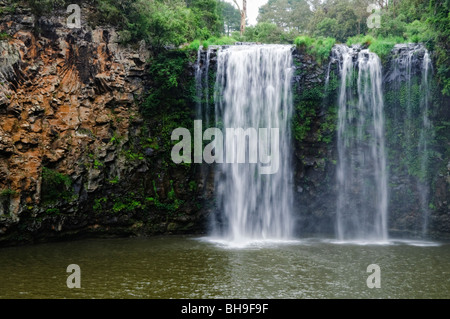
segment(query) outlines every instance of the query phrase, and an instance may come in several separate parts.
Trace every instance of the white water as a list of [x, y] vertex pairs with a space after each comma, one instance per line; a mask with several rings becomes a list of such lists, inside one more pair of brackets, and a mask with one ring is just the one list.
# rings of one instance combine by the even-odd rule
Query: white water
[[[407, 168], [416, 171], [416, 176], [410, 176], [411, 187], [414, 183], [418, 193], [418, 210], [421, 215], [417, 216], [418, 220], [416, 228], [416, 235], [427, 236], [429, 213], [429, 205], [430, 190], [429, 181], [427, 181], [429, 161], [429, 141], [433, 140], [433, 135], [432, 124], [429, 118], [429, 106], [431, 102], [431, 89], [429, 81], [432, 71], [432, 62], [428, 51], [421, 44], [400, 44], [395, 46], [395, 57], [392, 62], [393, 66], [393, 70], [388, 80], [392, 81], [395, 88], [400, 92], [401, 84], [405, 83], [407, 88], [403, 105], [399, 105], [400, 114], [397, 115], [397, 121], [403, 122], [403, 134], [405, 137], [404, 150], [406, 158], [411, 158], [407, 163]], [[420, 94], [420, 100], [417, 102], [417, 94]]]
[[333, 54], [341, 61], [340, 68], [341, 85], [339, 93], [337, 186], [338, 195], [336, 228], [338, 240], [362, 240], [387, 241], [388, 237], [387, 228], [387, 177], [384, 132], [384, 125], [381, 62], [377, 55], [368, 51], [357, 48], [350, 48], [344, 45], [336, 45], [333, 50]]
[[[293, 222], [291, 215], [293, 194], [292, 196], [291, 141], [290, 124], [292, 109], [291, 82], [293, 71], [291, 46], [277, 45], [239, 45], [222, 49], [217, 52], [217, 74], [215, 92], [216, 118], [216, 126], [223, 129], [228, 128], [279, 128], [279, 170], [274, 174], [260, 175], [260, 164], [249, 164], [247, 159], [246, 164], [218, 164], [216, 171], [216, 185], [217, 203], [220, 212], [216, 229], [211, 236], [235, 243], [246, 243], [264, 240], [278, 240], [291, 238]], [[258, 143], [249, 143], [245, 158], [258, 152]]]
[[196, 65], [195, 73], [196, 93], [197, 98], [196, 109], [196, 118], [203, 121], [208, 128], [210, 120], [209, 89], [209, 74], [210, 58], [211, 50], [209, 47], [206, 52], [205, 57], [202, 57], [202, 51], [200, 48], [198, 51]]
[[[421, 90], [423, 97], [421, 101], [422, 121], [422, 125], [418, 147], [418, 154], [421, 154], [421, 170], [424, 176], [428, 176], [428, 144], [427, 140], [429, 137], [430, 132], [432, 132], [430, 120], [428, 116], [429, 105], [431, 97], [430, 95], [429, 77], [432, 70], [432, 63], [428, 51], [426, 50], [423, 58], [422, 69], [422, 77]], [[429, 197], [429, 188], [423, 182], [419, 181], [418, 187], [420, 190], [420, 199], [423, 223], [422, 224], [422, 236], [426, 237], [428, 231], [429, 213], [428, 203]]]

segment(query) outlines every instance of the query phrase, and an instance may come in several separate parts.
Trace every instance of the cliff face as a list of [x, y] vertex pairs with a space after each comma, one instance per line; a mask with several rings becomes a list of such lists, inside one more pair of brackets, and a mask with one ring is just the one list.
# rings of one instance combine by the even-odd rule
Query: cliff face
[[[175, 165], [170, 159], [172, 129], [190, 126], [195, 118], [195, 70], [192, 58], [173, 53], [165, 59], [152, 59], [152, 53], [143, 45], [138, 44], [132, 49], [119, 45], [117, 32], [111, 28], [92, 28], [85, 22], [80, 29], [69, 29], [66, 25], [67, 14], [63, 11], [54, 13], [51, 17], [36, 18], [29, 9], [18, 7], [14, 14], [3, 14], [0, 20], [0, 158], [0, 245], [88, 235], [127, 235], [204, 232], [213, 204], [214, 179], [212, 167], [196, 165]], [[294, 140], [294, 185], [298, 231], [302, 235], [322, 233], [329, 235], [334, 232], [336, 208], [336, 142], [337, 102], [339, 82], [339, 61], [331, 59], [320, 65], [310, 56], [296, 50], [293, 54], [296, 71], [293, 81], [295, 110], [292, 124]], [[448, 138], [448, 101], [434, 90], [429, 116], [434, 125], [436, 143], [428, 146], [433, 151], [427, 180], [420, 184], [428, 187], [429, 229], [437, 237], [450, 233], [449, 193], [450, 173]], [[420, 207], [412, 200], [420, 197], [418, 177], [396, 162], [406, 148], [396, 142], [401, 122], [387, 126], [387, 138], [392, 146], [390, 173], [390, 230], [414, 231], [421, 220]], [[152, 78], [150, 70], [170, 64], [176, 69], [178, 62], [185, 63], [184, 71], [178, 75], [179, 86], [168, 92], [159, 92], [165, 72], [159, 79]], [[213, 98], [216, 60], [214, 51], [207, 62], [206, 52], [201, 53], [201, 65], [210, 81], [208, 98]], [[400, 104], [392, 99], [399, 90], [386, 84], [386, 115], [392, 119]], [[152, 92], [153, 99], [145, 99], [144, 92]], [[87, 16], [89, 8], [82, 6], [82, 16]], [[213, 101], [200, 101], [211, 106]], [[147, 106], [146, 112], [142, 112], [142, 104]]]
[[[177, 208], [192, 198], [197, 189], [196, 181], [188, 178], [195, 175], [195, 170], [185, 169], [179, 174], [176, 168], [169, 172], [158, 159], [158, 142], [140, 114], [138, 106], [143, 92], [152, 82], [148, 77], [147, 61], [152, 54], [143, 45], [132, 50], [119, 46], [115, 29], [89, 28], [85, 23], [81, 29], [69, 29], [66, 25], [66, 12], [57, 12], [51, 17], [36, 18], [27, 8], [18, 7], [15, 13], [1, 16], [0, 32], [9, 34], [0, 43], [0, 235], [5, 242], [67, 235], [81, 231], [100, 233], [117, 227], [119, 233], [160, 232], [175, 231], [181, 227], [194, 228], [189, 216], [190, 208], [186, 208], [188, 214], [177, 224], [177, 217], [147, 213], [146, 205], [157, 206], [154, 211], [174, 203]], [[185, 183], [191, 185], [189, 197], [177, 180], [177, 176]], [[151, 230], [145, 227], [151, 218]], [[103, 214], [107, 209], [114, 214]]]
[[[77, 164], [86, 152], [103, 153], [105, 159], [109, 153], [114, 153], [115, 147], [108, 146], [113, 131], [123, 136], [127, 136], [132, 122], [129, 115], [136, 113], [134, 94], [138, 95], [142, 93], [145, 64], [148, 53], [143, 50], [134, 53], [120, 48], [117, 43], [117, 37], [113, 31], [100, 29], [89, 31], [82, 29], [75, 30], [66, 28], [61, 21], [47, 20], [43, 23], [43, 36], [36, 37], [32, 32], [35, 22], [26, 10], [24, 15], [16, 14], [12, 21], [5, 21], [8, 17], [3, 18], [2, 31], [7, 31], [12, 24], [16, 30], [10, 39], [0, 42], [2, 63], [0, 75], [2, 80], [0, 99], [1, 116], [0, 120], [1, 152], [1, 164], [3, 177], [0, 182], [1, 189], [10, 189], [19, 191], [10, 200], [9, 214], [17, 215], [21, 213], [21, 198], [27, 203], [39, 202], [40, 171], [42, 166], [60, 166], [63, 174], [72, 175], [76, 178], [83, 173]], [[94, 177], [97, 173], [91, 171], [87, 191], [94, 191], [98, 186]], [[115, 160], [111, 154], [107, 160]]]
[[[383, 80], [384, 114], [385, 121], [384, 136], [386, 143], [388, 179], [388, 226], [390, 236], [448, 238], [450, 233], [450, 155], [449, 98], [442, 95], [431, 65], [425, 66], [426, 54], [432, 57], [432, 52], [426, 53], [425, 46], [418, 44], [398, 44], [394, 48], [382, 65]], [[330, 59], [320, 66], [313, 58], [297, 50], [293, 55], [296, 66], [296, 75], [294, 81], [294, 96], [295, 112], [293, 124], [295, 140], [295, 165], [296, 215], [299, 219], [298, 228], [300, 233], [312, 235], [320, 233], [333, 234], [335, 226], [337, 194], [336, 177], [337, 151], [336, 137], [340, 78], [339, 71], [341, 67], [339, 57], [331, 55]], [[353, 93], [357, 96], [355, 84]]]

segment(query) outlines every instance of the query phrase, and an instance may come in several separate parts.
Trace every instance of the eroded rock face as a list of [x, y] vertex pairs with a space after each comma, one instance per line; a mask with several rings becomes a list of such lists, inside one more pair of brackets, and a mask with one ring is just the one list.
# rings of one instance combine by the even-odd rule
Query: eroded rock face
[[[8, 234], [17, 239], [22, 236], [16, 229], [21, 225], [35, 235], [50, 236], [46, 230], [57, 232], [85, 229], [102, 231], [118, 225], [130, 229], [135, 221], [129, 221], [134, 211], [127, 206], [134, 204], [132, 199], [121, 202], [124, 206], [116, 208], [117, 216], [101, 217], [92, 213], [96, 201], [104, 211], [114, 205], [104, 193], [117, 193], [116, 199], [123, 195], [122, 187], [129, 186], [131, 192], [151, 169], [148, 158], [154, 157], [154, 150], [147, 146], [145, 152], [146, 160], [131, 152], [137, 136], [145, 136], [143, 120], [137, 107], [149, 82], [146, 70], [151, 52], [142, 44], [132, 49], [125, 48], [118, 43], [118, 36], [113, 28], [90, 28], [86, 23], [79, 29], [70, 29], [65, 25], [66, 12], [57, 12], [51, 17], [35, 18], [27, 8], [18, 7], [13, 15], [3, 16], [0, 21], [0, 32], [6, 32], [11, 36], [0, 42], [0, 193], [0, 234], [9, 241]], [[43, 166], [71, 179], [70, 196], [45, 203], [42, 197], [42, 176]], [[171, 190], [168, 184], [171, 177], [160, 174], [159, 180], [148, 182], [147, 186], [164, 197]], [[159, 232], [165, 232], [170, 221], [164, 216], [162, 224], [153, 229]], [[188, 218], [185, 224], [172, 220], [171, 229], [183, 228], [193, 221]], [[135, 204], [136, 208], [144, 207], [142, 203]], [[36, 26], [41, 34], [36, 35]], [[188, 178], [182, 175], [180, 179]]]
[[[79, 30], [66, 28], [66, 12], [57, 12], [51, 17], [35, 18], [28, 8], [18, 7], [14, 14], [4, 14], [0, 19], [0, 32], [9, 34], [9, 38], [0, 41], [0, 245], [85, 235], [131, 235], [204, 231], [208, 214], [213, 210], [214, 182], [213, 168], [203, 172], [198, 166], [170, 165], [166, 158], [170, 151], [158, 135], [158, 129], [151, 127], [138, 110], [144, 93], [153, 83], [147, 72], [150, 51], [142, 44], [129, 49], [118, 44], [118, 36], [113, 28], [91, 28], [85, 22]], [[320, 65], [312, 57], [295, 50], [296, 75], [293, 80], [296, 107], [301, 102], [309, 109], [296, 108], [295, 120], [300, 128], [306, 128], [303, 136], [296, 136], [294, 165], [296, 214], [299, 234], [333, 233], [336, 197], [335, 181], [336, 159], [335, 129], [337, 92], [337, 62]], [[450, 163], [437, 174], [430, 198], [435, 207], [429, 223], [440, 234], [449, 232], [449, 206]], [[65, 188], [64, 181], [71, 181], [66, 190], [50, 189], [43, 179], [44, 168], [59, 173], [57, 187]], [[396, 218], [406, 229], [411, 228], [408, 212], [400, 212], [404, 219]], [[440, 103], [442, 109], [436, 114], [448, 114], [447, 103]], [[165, 127], [156, 117], [151, 125]], [[215, 66], [215, 55], [211, 53], [210, 68]], [[327, 85], [330, 95], [321, 94]], [[88, 8], [82, 7], [83, 14]]]

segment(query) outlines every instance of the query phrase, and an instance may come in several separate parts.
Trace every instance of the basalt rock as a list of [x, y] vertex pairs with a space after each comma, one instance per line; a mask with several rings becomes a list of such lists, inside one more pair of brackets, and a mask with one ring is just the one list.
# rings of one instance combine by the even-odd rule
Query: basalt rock
[[[147, 146], [140, 152], [141, 140], [150, 138], [138, 106], [143, 101], [143, 94], [152, 82], [147, 73], [148, 60], [152, 53], [143, 42], [131, 48], [121, 45], [116, 30], [111, 27], [92, 28], [85, 22], [80, 29], [69, 29], [66, 24], [67, 15], [64, 11], [56, 12], [50, 17], [36, 17], [26, 8], [18, 6], [14, 14], [4, 14], [0, 20], [0, 32], [10, 35], [0, 43], [0, 243], [30, 242], [86, 234], [113, 234], [129, 235], [171, 232], [180, 229], [184, 231], [201, 230], [203, 215], [198, 213], [198, 209], [186, 208], [186, 214], [191, 214], [187, 220], [177, 221], [177, 214], [168, 217], [166, 212], [157, 209], [165, 203], [160, 202], [172, 189], [182, 202], [188, 202], [191, 195], [181, 189], [173, 190], [169, 184], [180, 184], [172, 177], [177, 171], [164, 173], [167, 169], [152, 159], [157, 151]], [[54, 178], [67, 177], [67, 182], [46, 181], [43, 173], [47, 168]], [[181, 174], [187, 185], [196, 173], [191, 171]], [[82, 6], [82, 16], [86, 16], [89, 7]], [[66, 190], [49, 189], [52, 185]]]

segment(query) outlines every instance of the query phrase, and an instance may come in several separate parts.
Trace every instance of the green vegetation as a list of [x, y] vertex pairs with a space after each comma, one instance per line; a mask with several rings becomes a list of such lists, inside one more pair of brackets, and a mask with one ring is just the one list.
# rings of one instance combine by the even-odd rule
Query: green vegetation
[[300, 36], [295, 39], [294, 44], [300, 49], [305, 51], [309, 54], [313, 55], [320, 64], [329, 57], [332, 48], [336, 41], [334, 38], [322, 38], [324, 37], [313, 38], [306, 36]]
[[[156, 0], [152, 1], [146, 0], [92, 0], [91, 3], [96, 10], [88, 13], [87, 22], [93, 26], [100, 25], [112, 25], [118, 28], [123, 43], [136, 43], [141, 40], [145, 40], [158, 52], [168, 45], [179, 45], [198, 38], [206, 39], [213, 36], [220, 37], [224, 30], [225, 12], [229, 12], [217, 0]], [[62, 10], [66, 8], [68, 4], [76, 3], [81, 4], [80, 0], [69, 1], [65, 0], [10, 0], [12, 4], [23, 3], [29, 6], [36, 16], [42, 16], [49, 15], [57, 9]], [[233, 28], [227, 14], [228, 32]]]
[[117, 214], [118, 213], [122, 213], [133, 212], [139, 210], [143, 211], [151, 207], [155, 208], [164, 213], [173, 213], [177, 211], [185, 201], [178, 198], [173, 185], [173, 180], [169, 180], [169, 189], [164, 200], [162, 200], [158, 194], [155, 181], [152, 184], [153, 188], [149, 190], [152, 194], [143, 191], [135, 192], [129, 192], [119, 195], [114, 193], [94, 199], [92, 210], [97, 214], [108, 212]]
[[224, 23], [224, 34], [227, 36], [231, 36], [231, 33], [240, 30], [240, 22], [241, 18], [239, 10], [237, 9], [231, 4], [225, 1], [219, 1], [218, 3], [221, 16]]
[[[252, 28], [258, 29], [258, 25], [264, 23], [270, 23], [276, 26], [269, 35], [278, 34], [276, 39], [261, 36], [257, 38], [251, 33], [252, 29], [241, 38], [236, 40], [284, 43], [291, 43], [295, 41], [296, 45], [306, 44], [306, 48], [312, 45], [310, 38], [332, 38], [341, 43], [359, 43], [366, 44], [372, 52], [377, 53], [382, 59], [387, 56], [396, 43], [413, 42], [423, 42], [429, 50], [434, 52], [433, 58], [436, 66], [436, 75], [444, 94], [450, 95], [450, 14], [450, 0], [394, 0], [390, 1], [378, 0], [269, 0], [266, 5], [261, 7], [257, 25]], [[380, 22], [380, 28], [368, 29], [367, 20], [371, 14], [377, 12], [367, 12], [368, 4], [375, 4], [379, 6]]]
[[[212, 44], [229, 44], [235, 41], [243, 41], [269, 43], [299, 43], [298, 37], [306, 37], [313, 38], [315, 43], [307, 46], [311, 53], [323, 61], [329, 54], [327, 50], [333, 38], [339, 43], [351, 42], [356, 43], [356, 39], [363, 39], [369, 34], [373, 39], [369, 46], [370, 50], [385, 58], [394, 44], [406, 42], [423, 42], [432, 51], [436, 67], [436, 73], [444, 94], [450, 95], [450, 51], [449, 47], [450, 25], [449, 16], [450, 2], [446, 0], [375, 0], [270, 0], [260, 8], [258, 23], [254, 26], [248, 26], [243, 36], [239, 35], [240, 14], [235, 6], [225, 1], [213, 0], [91, 0], [96, 9], [88, 14], [87, 21], [93, 26], [103, 24], [117, 26], [122, 42], [132, 44], [144, 40], [152, 46], [155, 52], [160, 52], [169, 46], [181, 46], [187, 43], [190, 50], [196, 50], [202, 45], [206, 47]], [[55, 0], [10, 0], [12, 11], [19, 2], [28, 4], [37, 16], [48, 15], [56, 9], [62, 9], [70, 3], [81, 3], [81, 1]], [[368, 29], [367, 20], [372, 13], [367, 11], [368, 6], [374, 3], [380, 8], [380, 28]], [[229, 38], [222, 38], [225, 34]]]
[[10, 37], [7, 33], [1, 32], [0, 33], [0, 41], [6, 40], [10, 38]]
[[134, 1], [130, 0], [96, 0], [98, 4], [98, 11], [94, 19], [97, 23], [104, 24], [112, 24], [119, 27], [122, 42], [127, 43], [135, 43], [138, 41], [143, 40], [152, 45], [155, 51], [161, 51], [165, 46], [172, 45], [178, 46], [184, 43], [192, 41], [197, 38], [201, 38], [205, 39], [214, 36], [220, 36], [223, 31], [223, 19], [221, 15], [221, 8], [216, 0], [157, 0], [153, 1], [143, 0]]
[[275, 24], [267, 22], [261, 22], [254, 26], [250, 26], [245, 29], [245, 33], [243, 37], [240, 37], [237, 33], [233, 33], [233, 37], [237, 38], [240, 41], [254, 42], [269, 43], [292, 43], [293, 39], [292, 35], [286, 32]]
[[189, 63], [194, 61], [196, 54], [192, 54], [191, 50], [173, 50], [163, 52], [153, 58], [149, 71], [153, 84], [141, 106], [141, 112], [147, 119], [150, 136], [158, 136], [158, 140], [153, 140], [149, 141], [147, 136], [143, 137], [141, 144], [146, 145], [156, 150], [166, 150], [165, 154], [167, 163], [172, 163], [169, 150], [173, 144], [171, 140], [171, 134], [174, 129], [178, 127], [192, 128], [193, 124], [192, 119], [194, 112], [195, 98], [196, 92], [194, 79], [188, 71]]
[[72, 198], [73, 194], [72, 185], [72, 181], [70, 177], [47, 167], [43, 167], [42, 170], [41, 199], [44, 204], [48, 204], [56, 202], [60, 200], [68, 201]]
[[17, 194], [17, 191], [13, 190], [8, 188], [9, 189], [4, 189], [0, 191], [0, 198], [10, 198], [8, 197], [13, 196]]
[[403, 38], [398, 36], [394, 37], [395, 36], [389, 36], [385, 38], [381, 36], [376, 38], [370, 35], [364, 36], [360, 35], [352, 37], [347, 40], [347, 45], [360, 44], [367, 46], [370, 51], [375, 53], [379, 56], [381, 60], [385, 60], [393, 48], [395, 44], [409, 42]]
[[237, 40], [231, 37], [225, 36], [219, 38], [213, 37], [212, 37], [202, 42], [203, 48], [206, 49], [207, 49], [209, 45], [230, 45], [234, 44]]
[[[92, 9], [85, 17], [90, 26], [113, 25], [118, 32], [123, 45], [135, 45], [143, 40], [152, 47], [148, 77], [151, 82], [139, 108], [145, 119], [141, 134], [132, 141], [115, 134], [109, 141], [122, 151], [121, 156], [133, 164], [148, 164], [150, 180], [143, 191], [120, 190], [121, 194], [95, 195], [104, 197], [90, 198], [93, 211], [115, 213], [144, 210], [150, 207], [169, 213], [178, 211], [185, 201], [177, 197], [177, 184], [172, 180], [174, 164], [170, 159], [170, 150], [174, 142], [169, 139], [174, 128], [181, 127], [191, 128], [197, 96], [191, 67], [196, 58], [195, 52], [201, 47], [205, 49], [212, 45], [227, 45], [239, 41], [294, 44], [301, 50], [311, 56], [321, 65], [326, 64], [334, 43], [363, 44], [384, 61], [396, 43], [423, 42], [433, 54], [435, 75], [439, 85], [433, 91], [450, 95], [449, 8], [449, 0], [284, 0], [269, 0], [261, 7], [257, 25], [247, 27], [243, 36], [239, 35], [240, 14], [232, 4], [217, 0], [91, 0]], [[322, 82], [295, 92], [294, 100], [295, 110], [292, 122], [293, 136], [297, 142], [331, 144], [336, 131], [337, 109], [335, 105], [339, 79], [331, 72], [328, 86], [324, 89]], [[416, 144], [406, 141], [405, 136], [409, 135], [417, 139], [420, 118], [413, 118], [409, 130], [399, 131], [398, 126], [406, 124], [386, 121], [390, 149], [402, 149], [402, 157], [390, 154], [409, 175], [421, 179], [425, 177], [418, 158]], [[73, 196], [71, 177], [44, 167], [42, 173], [41, 197], [48, 214], [59, 214], [59, 209], [50, 205], [59, 201], [69, 201]], [[36, 16], [53, 15], [55, 8], [63, 11], [69, 3], [83, 3], [77, 0], [8, 0], [13, 4], [1, 13], [12, 12], [19, 2], [28, 4]], [[407, 99], [416, 107], [420, 96], [418, 85], [414, 83], [411, 88], [401, 87], [395, 92], [386, 92], [386, 110], [393, 113], [389, 106], [405, 107]], [[101, 169], [106, 176], [105, 183], [109, 190], [123, 184], [109, 169], [107, 164], [100, 161], [92, 153], [87, 168]], [[435, 144], [448, 145], [448, 121], [433, 119]], [[368, 17], [367, 6], [375, 2], [381, 5], [381, 28], [368, 29], [366, 22]], [[214, 94], [214, 71], [210, 71], [209, 94], [203, 94], [202, 105], [211, 105]], [[430, 142], [428, 158], [449, 157], [448, 149], [437, 154], [432, 151], [435, 146]], [[197, 192], [197, 181], [191, 180], [184, 185], [191, 192]], [[0, 197], [14, 196], [15, 192], [7, 189], [0, 192]], [[195, 164], [176, 167], [192, 172]], [[0, 40], [9, 39], [9, 34], [2, 32]], [[155, 179], [164, 188], [157, 191]], [[149, 161], [154, 152], [158, 160]], [[164, 178], [155, 177], [159, 172]], [[86, 131], [87, 135], [93, 136], [92, 132]], [[148, 147], [152, 152], [146, 153]]]

